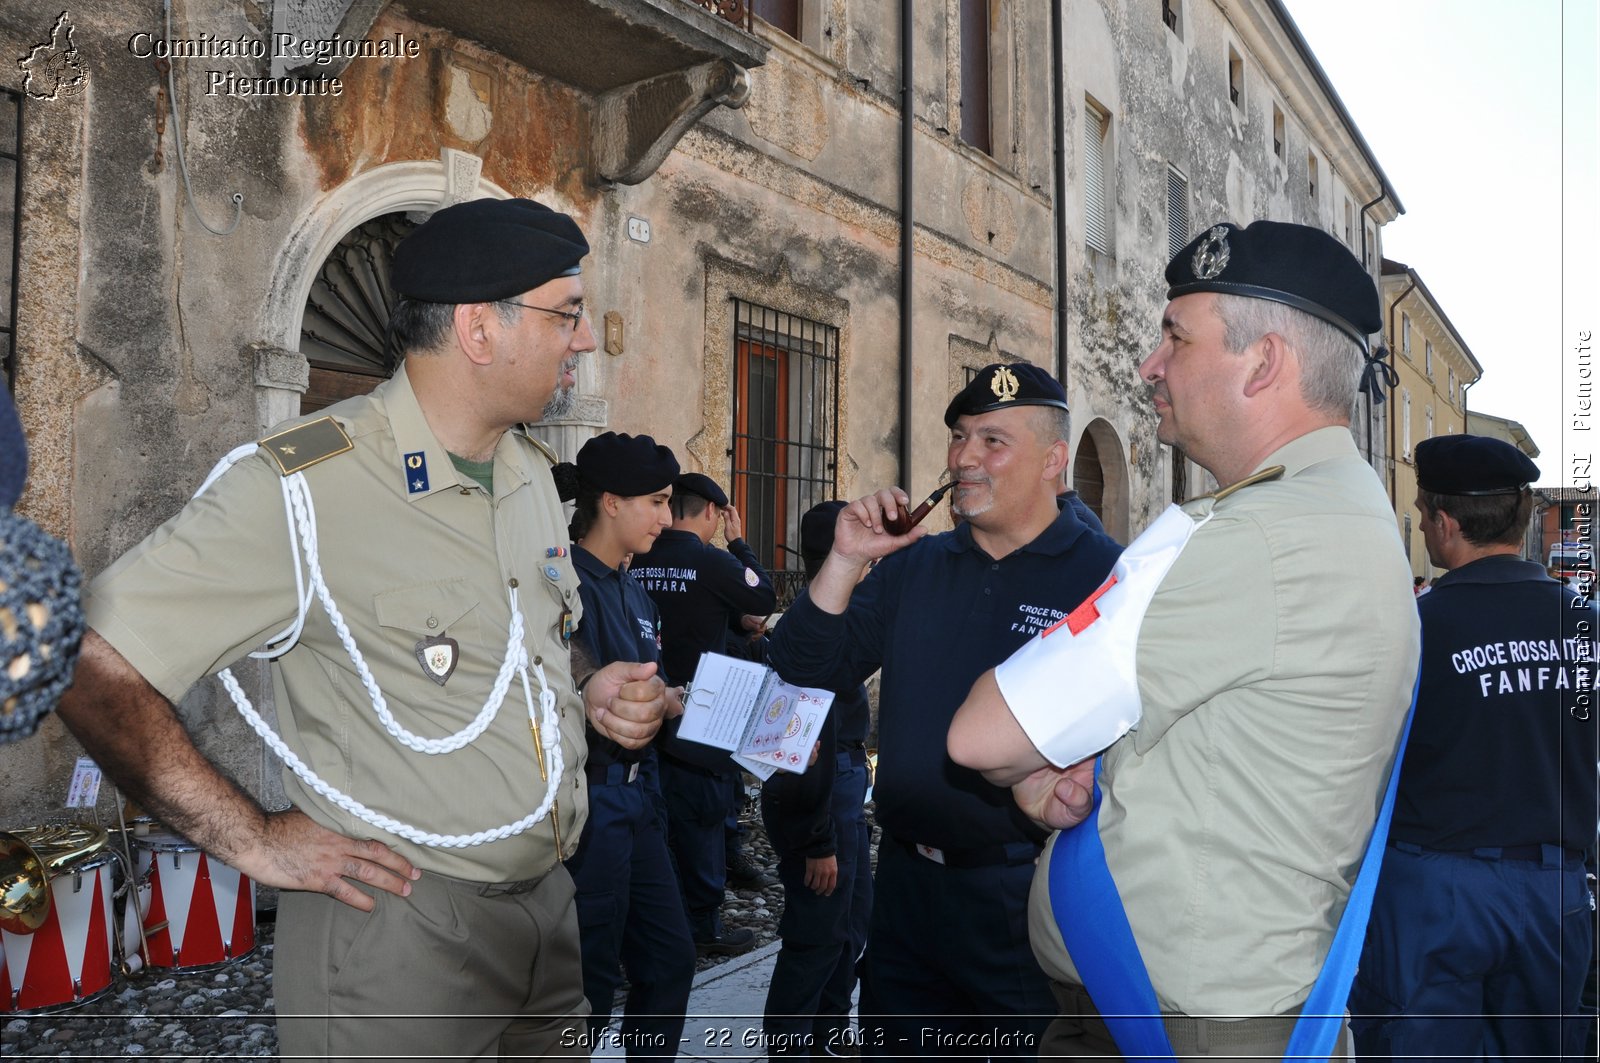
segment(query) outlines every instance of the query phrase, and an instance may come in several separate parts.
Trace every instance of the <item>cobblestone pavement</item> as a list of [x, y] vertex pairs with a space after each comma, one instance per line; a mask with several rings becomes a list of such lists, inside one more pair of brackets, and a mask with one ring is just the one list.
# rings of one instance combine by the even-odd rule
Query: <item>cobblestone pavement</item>
[[[5, 1058], [138, 1059], [225, 1059], [276, 1058], [277, 1036], [271, 981], [274, 926], [266, 921], [258, 926], [258, 948], [252, 955], [221, 970], [201, 972], [141, 971], [115, 983], [109, 993], [70, 1010], [44, 1014], [0, 1014], [0, 1055]], [[729, 890], [724, 908], [725, 925], [753, 929], [758, 947], [774, 941], [783, 904], [783, 888], [775, 885], [762, 891]], [[756, 816], [746, 811], [746, 848], [757, 864], [775, 875], [776, 861]], [[696, 969], [703, 970], [728, 958], [700, 958]]]

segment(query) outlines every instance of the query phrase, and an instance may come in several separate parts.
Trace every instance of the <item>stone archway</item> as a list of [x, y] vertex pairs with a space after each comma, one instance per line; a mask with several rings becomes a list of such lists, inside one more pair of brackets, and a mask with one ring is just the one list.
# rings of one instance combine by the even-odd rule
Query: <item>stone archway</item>
[[1120, 542], [1127, 542], [1129, 533], [1129, 475], [1125, 449], [1114, 427], [1103, 418], [1096, 418], [1088, 424], [1080, 435], [1072, 453], [1072, 484], [1087, 504], [1100, 518], [1108, 534]]
[[307, 391], [311, 368], [300, 343], [308, 302], [331, 257], [337, 254], [348, 237], [370, 221], [389, 215], [432, 212], [448, 204], [481, 197], [507, 198], [510, 193], [481, 176], [482, 160], [468, 153], [444, 148], [439, 159], [391, 163], [371, 169], [324, 195], [288, 239], [269, 291], [263, 323], [263, 340], [256, 352], [257, 417], [262, 429], [299, 413], [301, 396]]

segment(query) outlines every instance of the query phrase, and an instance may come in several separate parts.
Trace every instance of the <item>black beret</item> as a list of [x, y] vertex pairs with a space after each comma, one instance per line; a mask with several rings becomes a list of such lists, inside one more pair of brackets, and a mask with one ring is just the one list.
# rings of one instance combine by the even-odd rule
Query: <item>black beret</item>
[[720, 507], [726, 507], [728, 503], [727, 495], [711, 478], [702, 473], [690, 472], [678, 476], [674, 483], [674, 489], [678, 494], [688, 493], [695, 494]]
[[395, 249], [391, 280], [394, 290], [410, 299], [451, 304], [498, 301], [529, 291], [558, 277], [574, 273], [590, 247], [575, 222], [567, 215], [530, 200], [484, 198], [442, 208], [409, 235]]
[[835, 529], [839, 514], [846, 505], [843, 501], [832, 500], [822, 502], [812, 507], [802, 516], [800, 524], [800, 552], [803, 559], [821, 559], [827, 556], [833, 545]]
[[659, 445], [648, 435], [633, 436], [611, 432], [606, 432], [587, 441], [577, 455], [576, 465], [583, 482], [600, 490], [622, 496], [636, 496], [654, 493], [671, 485], [679, 471], [678, 463], [669, 447]]
[[1506, 495], [1520, 493], [1522, 488], [1538, 479], [1541, 471], [1528, 456], [1510, 443], [1495, 438], [1460, 434], [1423, 439], [1415, 446], [1418, 487], [1433, 493], [1462, 496]]
[[28, 457], [26, 440], [8, 388], [0, 381], [0, 509], [14, 507], [22, 492], [27, 472]]
[[944, 418], [947, 427], [953, 426], [960, 416], [978, 414], [1015, 406], [1051, 406], [1066, 410], [1068, 406], [1062, 386], [1044, 369], [1025, 362], [1004, 364], [991, 364], [979, 372], [948, 404]]
[[1366, 350], [1369, 336], [1382, 330], [1382, 320], [1376, 284], [1352, 253], [1336, 239], [1320, 229], [1303, 225], [1261, 220], [1243, 229], [1231, 223], [1216, 224], [1198, 236], [1171, 260], [1165, 272], [1169, 300], [1195, 292], [1216, 292], [1279, 302], [1304, 311], [1338, 328]]

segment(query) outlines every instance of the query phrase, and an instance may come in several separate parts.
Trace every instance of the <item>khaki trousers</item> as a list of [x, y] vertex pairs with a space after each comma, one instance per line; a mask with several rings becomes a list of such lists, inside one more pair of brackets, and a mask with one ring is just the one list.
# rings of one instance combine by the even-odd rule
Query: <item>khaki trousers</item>
[[[1222, 1061], [1281, 1060], [1299, 1013], [1228, 1020], [1205, 1019], [1175, 1014], [1164, 1016], [1164, 1024], [1177, 1059], [1218, 1063]], [[1040, 1058], [1087, 1058], [1117, 1060], [1122, 1058], [1107, 1027], [1082, 985], [1052, 981], [1051, 987], [1062, 1013], [1048, 1028], [1041, 1043]], [[1346, 1027], [1331, 1058], [1349, 1058], [1350, 1034]]]
[[363, 913], [319, 893], [286, 892], [281, 895], [275, 945], [274, 981], [281, 1059], [509, 1059], [589, 1056], [573, 881], [561, 865], [538, 882], [493, 886], [424, 873], [407, 898], [379, 892], [373, 913]]

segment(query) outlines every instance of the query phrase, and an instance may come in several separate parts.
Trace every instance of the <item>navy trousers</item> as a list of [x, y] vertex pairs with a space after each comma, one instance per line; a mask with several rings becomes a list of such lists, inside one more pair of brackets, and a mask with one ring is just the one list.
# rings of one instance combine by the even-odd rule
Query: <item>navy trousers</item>
[[606, 783], [589, 783], [589, 815], [577, 853], [567, 865], [577, 887], [576, 902], [580, 931], [584, 991], [591, 1007], [590, 1032], [598, 1038], [610, 1021], [615, 993], [622, 982], [622, 967], [626, 967], [629, 987], [620, 1034], [629, 1060], [675, 1059], [680, 1043], [696, 959], [682, 896], [668, 852], [665, 811], [653, 758], [648, 758], [631, 782], [627, 765], [609, 765]]
[[1357, 1056], [1363, 1059], [1533, 1059], [1584, 1058], [1586, 1028], [1594, 1018], [1577, 1014], [1592, 952], [1591, 898], [1582, 862], [1548, 846], [1543, 860], [1498, 859], [1498, 850], [1479, 850], [1482, 855], [1437, 853], [1393, 842], [1386, 853], [1350, 1006]]
[[837, 886], [831, 895], [823, 898], [805, 885], [806, 856], [789, 850], [779, 854], [778, 874], [785, 891], [785, 906], [779, 929], [781, 943], [765, 1004], [764, 1027], [770, 1056], [808, 1054], [813, 1047], [841, 1054], [854, 1043], [849, 1032], [852, 993], [856, 982], [856, 965], [865, 944], [872, 902], [870, 862], [870, 829], [863, 806], [867, 785], [866, 765], [853, 763], [850, 753], [838, 753], [829, 807], [836, 831]]
[[860, 1021], [863, 1056], [892, 1057], [986, 1055], [993, 1060], [1035, 1060], [1046, 1027], [1056, 1014], [1056, 1001], [1028, 943], [1028, 899], [1035, 867], [1032, 857], [1008, 864], [968, 868], [941, 865], [911, 852], [887, 836], [881, 840], [867, 947], [861, 966]]
[[734, 776], [708, 773], [665, 757], [661, 759], [662, 787], [669, 815], [669, 839], [694, 940], [703, 941], [719, 938], [722, 933], [721, 911], [726, 883], [726, 856], [725, 823], [737, 784]]

